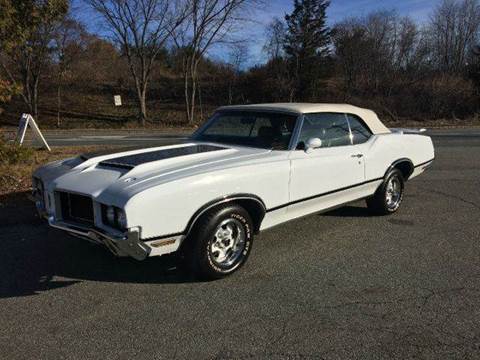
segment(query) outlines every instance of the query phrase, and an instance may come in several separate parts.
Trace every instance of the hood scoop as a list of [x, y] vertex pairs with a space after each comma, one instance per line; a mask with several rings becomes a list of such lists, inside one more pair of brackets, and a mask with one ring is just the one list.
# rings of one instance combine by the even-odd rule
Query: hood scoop
[[110, 159], [100, 162], [100, 166], [104, 167], [125, 169], [130, 170], [139, 165], [147, 163], [171, 158], [208, 152], [223, 150], [228, 148], [210, 145], [192, 145], [194, 146], [189, 146], [173, 148], [147, 152]]

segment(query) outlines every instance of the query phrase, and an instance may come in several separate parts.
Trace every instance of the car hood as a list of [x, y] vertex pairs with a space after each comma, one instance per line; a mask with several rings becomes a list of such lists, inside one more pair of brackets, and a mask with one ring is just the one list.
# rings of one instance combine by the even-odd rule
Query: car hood
[[221, 144], [189, 142], [185, 144], [144, 149], [105, 154], [94, 153], [81, 155], [80, 157], [63, 162], [60, 167], [57, 162], [56, 168], [70, 169], [52, 180], [51, 187], [60, 190], [90, 195], [95, 198], [102, 198], [107, 202], [116, 203], [115, 199], [121, 194], [127, 198], [150, 187], [182, 178], [221, 169], [233, 167], [261, 159], [271, 152], [270, 150], [252, 148], [229, 146]]

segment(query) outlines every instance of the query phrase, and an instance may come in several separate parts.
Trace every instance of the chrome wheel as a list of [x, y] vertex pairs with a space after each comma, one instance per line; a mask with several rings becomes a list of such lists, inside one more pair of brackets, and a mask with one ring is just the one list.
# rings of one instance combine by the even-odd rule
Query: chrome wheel
[[219, 266], [224, 267], [229, 267], [235, 263], [240, 258], [245, 246], [246, 240], [246, 236], [244, 228], [241, 222], [233, 218], [229, 218], [220, 223], [220, 225], [215, 229], [214, 238], [211, 242], [209, 249], [211, 255], [211, 259]]
[[388, 182], [386, 188], [386, 203], [387, 207], [391, 210], [396, 210], [400, 205], [400, 203], [402, 199], [402, 185], [400, 179], [395, 176], [392, 176]]

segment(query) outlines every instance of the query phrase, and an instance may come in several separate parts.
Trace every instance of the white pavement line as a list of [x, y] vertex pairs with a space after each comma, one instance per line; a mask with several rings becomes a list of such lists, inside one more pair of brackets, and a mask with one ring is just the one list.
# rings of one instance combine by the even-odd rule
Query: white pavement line
[[97, 136], [93, 135], [91, 136], [80, 136], [80, 139], [106, 139], [104, 140], [113, 139], [122, 139], [128, 137], [125, 135], [113, 135]]
[[439, 137], [466, 137], [464, 138], [473, 137], [479, 137], [480, 135], [480, 133], [431, 133], [430, 136]]
[[150, 138], [142, 137], [137, 138], [133, 137], [130, 137], [124, 140], [126, 140], [142, 141], [143, 140], [149, 141], [168, 140], [173, 140], [186, 139], [189, 137], [154, 137]]

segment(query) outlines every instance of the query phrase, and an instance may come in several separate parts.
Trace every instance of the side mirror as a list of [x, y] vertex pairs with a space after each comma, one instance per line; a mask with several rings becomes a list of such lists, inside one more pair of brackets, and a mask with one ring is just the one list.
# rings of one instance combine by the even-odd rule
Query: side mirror
[[321, 148], [322, 146], [322, 140], [318, 138], [311, 138], [306, 142], [305, 151], [306, 153], [310, 153], [315, 149]]

